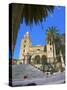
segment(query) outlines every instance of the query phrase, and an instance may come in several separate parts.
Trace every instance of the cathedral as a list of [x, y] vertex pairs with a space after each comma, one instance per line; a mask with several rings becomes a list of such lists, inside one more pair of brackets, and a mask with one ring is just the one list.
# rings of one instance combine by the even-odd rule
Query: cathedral
[[[26, 33], [21, 41], [20, 50], [19, 59], [22, 63], [23, 64], [31, 64], [36, 66], [39, 67], [43, 64], [45, 63], [49, 63], [52, 64], [57, 61], [55, 57], [56, 57], [56, 51], [54, 47], [53, 48], [53, 44], [51, 44], [50, 40], [47, 44], [47, 38], [46, 41], [46, 45], [44, 46], [39, 45], [33, 46], [32, 45], [30, 38], [29, 32], [26, 32]], [[56, 64], [59, 66], [62, 65], [64, 68], [64, 64], [63, 59], [62, 57], [60, 63]]]

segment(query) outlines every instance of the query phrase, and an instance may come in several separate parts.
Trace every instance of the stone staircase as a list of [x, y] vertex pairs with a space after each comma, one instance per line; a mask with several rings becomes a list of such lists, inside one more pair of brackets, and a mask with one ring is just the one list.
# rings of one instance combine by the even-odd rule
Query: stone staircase
[[27, 78], [27, 79], [38, 78], [43, 78], [44, 77], [44, 73], [33, 66], [29, 64], [21, 64], [19, 65], [12, 65], [12, 79], [15, 80], [23, 80]]

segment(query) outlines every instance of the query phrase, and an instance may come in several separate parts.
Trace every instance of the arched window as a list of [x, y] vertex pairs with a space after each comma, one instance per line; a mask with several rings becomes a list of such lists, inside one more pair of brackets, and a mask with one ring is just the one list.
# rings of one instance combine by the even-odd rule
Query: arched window
[[37, 51], [40, 51], [40, 49], [37, 49]]
[[50, 38], [50, 46], [52, 44], [52, 40]]
[[41, 56], [37, 55], [35, 57], [35, 64], [40, 64], [40, 57]]
[[25, 52], [25, 49], [22, 51]]
[[51, 46], [50, 49], [51, 50], [52, 50]]
[[42, 64], [46, 64], [47, 63], [47, 59], [45, 55], [43, 55], [41, 59], [42, 60]]
[[24, 43], [26, 43], [26, 40], [24, 40]]

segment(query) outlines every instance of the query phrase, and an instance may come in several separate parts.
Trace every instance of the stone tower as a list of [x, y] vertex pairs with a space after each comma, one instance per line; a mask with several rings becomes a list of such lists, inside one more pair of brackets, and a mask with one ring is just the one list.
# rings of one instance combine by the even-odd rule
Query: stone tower
[[28, 61], [28, 56], [29, 50], [31, 46], [30, 35], [29, 37], [29, 32], [26, 32], [26, 33], [23, 38], [21, 42], [20, 50], [20, 54], [19, 58], [22, 59], [23, 63], [27, 64], [28, 63], [27, 59]]
[[55, 45], [53, 45], [51, 38], [48, 42], [47, 40], [47, 53], [46, 51], [47, 55], [47, 62], [49, 63], [53, 63], [54, 61], [55, 56], [56, 57]]

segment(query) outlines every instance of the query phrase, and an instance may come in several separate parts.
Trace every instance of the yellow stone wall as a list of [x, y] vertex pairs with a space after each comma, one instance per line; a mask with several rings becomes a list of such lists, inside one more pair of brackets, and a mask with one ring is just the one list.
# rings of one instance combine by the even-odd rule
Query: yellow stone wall
[[[26, 55], [27, 54], [32, 55], [32, 58], [36, 56], [36, 55], [40, 55], [41, 58], [42, 56], [43, 55], [44, 55], [48, 58], [50, 58], [51, 57], [52, 59], [53, 55], [53, 46], [48, 44], [46, 46], [47, 49], [46, 50], [48, 51], [44, 52], [44, 46], [39, 45], [35, 46], [32, 46], [29, 33], [27, 32], [24, 36], [24, 37], [21, 42], [20, 51], [20, 58], [22, 59], [24, 57], [21, 57], [25, 54]], [[27, 58], [25, 62], [26, 64], [27, 62]], [[52, 62], [53, 62], [53, 58], [52, 60], [50, 60]], [[48, 63], [49, 61], [49, 59], [48, 59]], [[51, 47], [51, 51], [50, 49]], [[24, 50], [25, 50], [25, 51], [24, 52]]]

